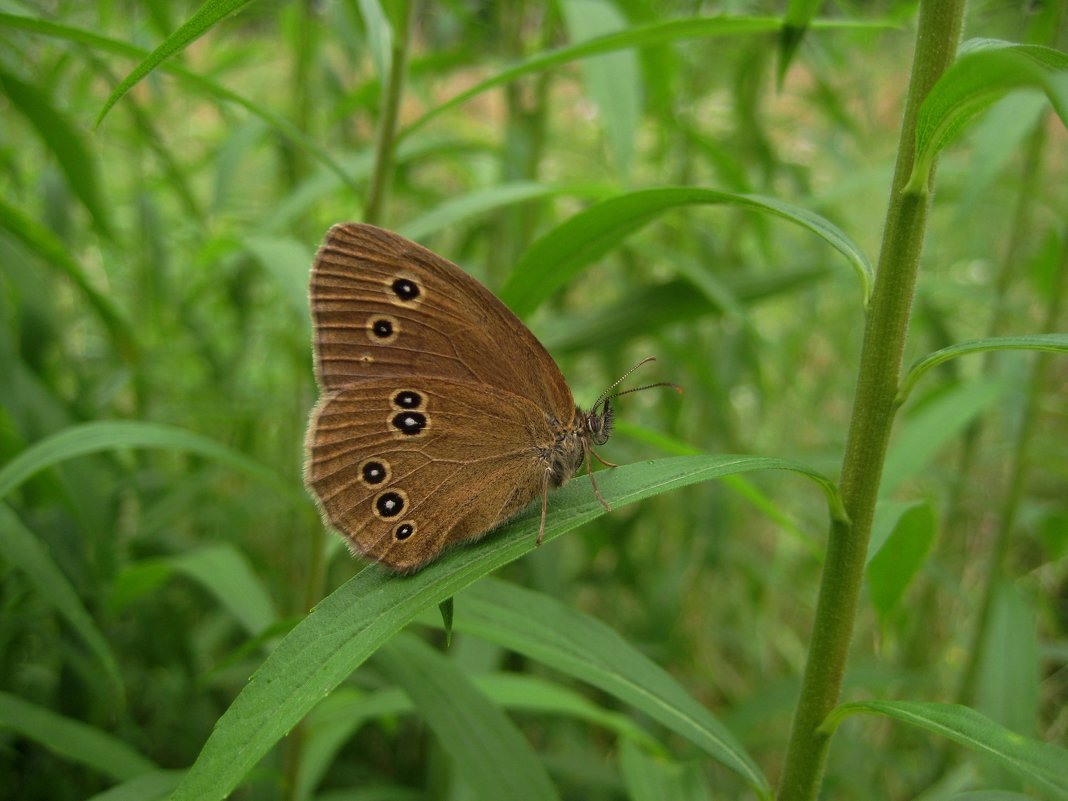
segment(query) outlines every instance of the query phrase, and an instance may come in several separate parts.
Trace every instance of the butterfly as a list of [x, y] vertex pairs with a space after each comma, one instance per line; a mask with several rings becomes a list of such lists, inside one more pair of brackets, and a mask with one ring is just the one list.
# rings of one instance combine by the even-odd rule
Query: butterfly
[[608, 508], [590, 472], [590, 455], [610, 437], [613, 419], [612, 386], [587, 412], [579, 409], [557, 364], [526, 326], [490, 291], [451, 262], [393, 232], [367, 224], [347, 223], [331, 227], [313, 263], [310, 282], [314, 364], [321, 397], [311, 414], [306, 441], [305, 479], [327, 524], [342, 534], [355, 552], [402, 574], [419, 570], [453, 544], [476, 540], [502, 524], [540, 495], [542, 512], [537, 543], [543, 539], [549, 489], [563, 485], [584, 464], [597, 497]]

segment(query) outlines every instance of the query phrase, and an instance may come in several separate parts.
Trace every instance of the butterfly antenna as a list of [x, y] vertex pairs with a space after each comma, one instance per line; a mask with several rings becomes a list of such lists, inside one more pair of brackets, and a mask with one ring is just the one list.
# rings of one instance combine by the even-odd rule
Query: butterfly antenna
[[613, 393], [613, 390], [639, 368], [648, 363], [657, 359], [653, 355], [641, 360], [632, 367], [621, 377], [608, 387], [598, 398], [592, 408], [596, 409], [601, 404], [623, 395], [663, 386], [671, 387], [681, 394], [684, 390], [680, 386], [670, 382], [657, 382]]

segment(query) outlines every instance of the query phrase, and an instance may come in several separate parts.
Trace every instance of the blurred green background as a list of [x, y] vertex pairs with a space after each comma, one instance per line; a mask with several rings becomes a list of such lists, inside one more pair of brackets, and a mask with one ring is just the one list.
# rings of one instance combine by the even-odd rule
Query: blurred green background
[[[53, 713], [112, 736], [161, 769], [188, 768], [223, 711], [289, 624], [362, 567], [321, 524], [301, 485], [302, 437], [314, 397], [306, 287], [312, 256], [329, 224], [365, 218], [387, 62], [390, 4], [352, 0], [247, 3], [138, 83], [95, 125], [107, 98], [136, 64], [195, 14], [196, 2], [3, 2], [0, 38], [0, 466], [47, 438], [69, 432], [54, 466], [5, 491], [0, 582], [0, 799], [83, 799], [131, 776], [68, 750], [54, 717], [29, 727], [26, 714]], [[413, 3], [408, 75], [400, 106], [395, 165], [378, 222], [426, 244], [498, 291], [534, 241], [595, 201], [642, 187], [686, 186], [771, 196], [827, 217], [876, 260], [912, 54], [914, 2], [832, 2], [821, 12], [842, 24], [810, 29], [780, 83], [779, 36], [766, 27], [658, 43], [534, 70], [423, 121], [452, 96], [548, 50], [669, 19], [719, 14], [779, 17], [784, 3], [603, 0]], [[976, 672], [969, 704], [1023, 735], [1064, 743], [1068, 726], [1068, 362], [1015, 353], [955, 360], [927, 377], [899, 415], [883, 489], [910, 516], [895, 531], [905, 549], [889, 561], [859, 617], [847, 695], [954, 700], [970, 664]], [[733, 206], [685, 205], [632, 230], [526, 317], [585, 405], [642, 356], [659, 358], [640, 378], [681, 383], [686, 394], [647, 392], [620, 401], [618, 433], [600, 453], [620, 464], [680, 453], [749, 453], [798, 459], [833, 477], [842, 458], [864, 322], [860, 282], [841, 255], [800, 226]], [[702, 484], [614, 511], [501, 571], [505, 577], [593, 614], [666, 669], [730, 728], [769, 776], [777, 776], [806, 651], [827, 522], [824, 498], [809, 482], [776, 471]], [[905, 363], [953, 342], [988, 335], [1056, 331], [1068, 229], [1068, 137], [1041, 94], [1020, 92], [998, 101], [942, 159]], [[452, 798], [439, 750], [411, 717], [372, 719], [343, 746], [317, 789], [317, 798]], [[911, 798], [934, 777], [972, 779], [982, 764], [955, 769], [927, 737], [871, 720], [835, 740], [827, 783], [828, 798]], [[628, 795], [610, 734], [578, 719], [517, 714], [565, 798], [616, 799]], [[972, 2], [964, 34], [1065, 47], [1063, 3]], [[448, 654], [466, 668], [550, 672], [474, 638], [458, 636]], [[255, 771], [239, 798], [294, 798], [284, 744]], [[76, 457], [78, 425], [104, 420], [164, 424], [174, 429], [103, 428], [104, 449]], [[741, 781], [713, 763], [699, 763], [715, 798], [747, 797]], [[985, 598], [995, 620], [983, 654], [969, 650]], [[354, 674], [353, 686], [376, 688], [385, 680], [373, 667]], [[28, 531], [40, 552], [11, 554]], [[997, 530], [1008, 514], [1012, 534], [999, 551]], [[342, 795], [342, 789], [370, 785], [383, 795]]]

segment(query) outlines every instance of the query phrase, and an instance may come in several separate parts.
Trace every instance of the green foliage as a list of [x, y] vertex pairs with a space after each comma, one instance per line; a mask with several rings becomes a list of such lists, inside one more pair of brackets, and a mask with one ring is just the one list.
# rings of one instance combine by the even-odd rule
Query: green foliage
[[[516, 798], [1066, 798], [1068, 705], [1066, 372], [1068, 3], [1051, 0], [1024, 17], [1017, 2], [974, 4], [962, 22], [969, 40], [954, 59], [954, 0], [831, 5], [812, 2], [678, 5], [650, 0], [528, 2], [126, 3], [10, 4], [0, 16], [0, 694], [0, 800]], [[462, 264], [521, 315], [558, 359], [582, 406], [645, 355], [658, 356], [643, 382], [674, 381], [686, 391], [625, 397], [605, 457], [625, 466], [597, 473], [607, 513], [582, 475], [551, 495], [543, 548], [535, 547], [540, 508], [529, 509], [476, 546], [456, 549], [412, 577], [362, 567], [324, 527], [302, 485], [302, 437], [314, 395], [306, 287], [310, 259], [329, 224], [371, 216]]]

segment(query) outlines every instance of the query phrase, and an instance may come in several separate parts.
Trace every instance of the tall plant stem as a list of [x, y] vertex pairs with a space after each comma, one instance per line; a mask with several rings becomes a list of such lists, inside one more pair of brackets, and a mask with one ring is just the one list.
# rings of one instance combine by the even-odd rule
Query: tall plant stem
[[904, 193], [913, 166], [917, 112], [924, 98], [955, 57], [962, 24], [964, 0], [921, 0], [914, 60], [876, 278], [866, 322], [856, 391], [839, 487], [848, 520], [832, 520], [816, 610], [813, 633], [778, 796], [781, 801], [811, 801], [819, 794], [830, 738], [818, 729], [838, 702], [852, 635], [881, 475], [896, 408], [895, 401], [927, 217], [930, 193]]
[[383, 88], [383, 102], [376, 131], [374, 163], [369, 192], [364, 211], [364, 221], [378, 224], [382, 219], [385, 200], [393, 172], [393, 158], [395, 150], [398, 115], [406, 77], [410, 35], [410, 0], [398, 0], [395, 6], [390, 68], [388, 76], [382, 76], [386, 83]]

